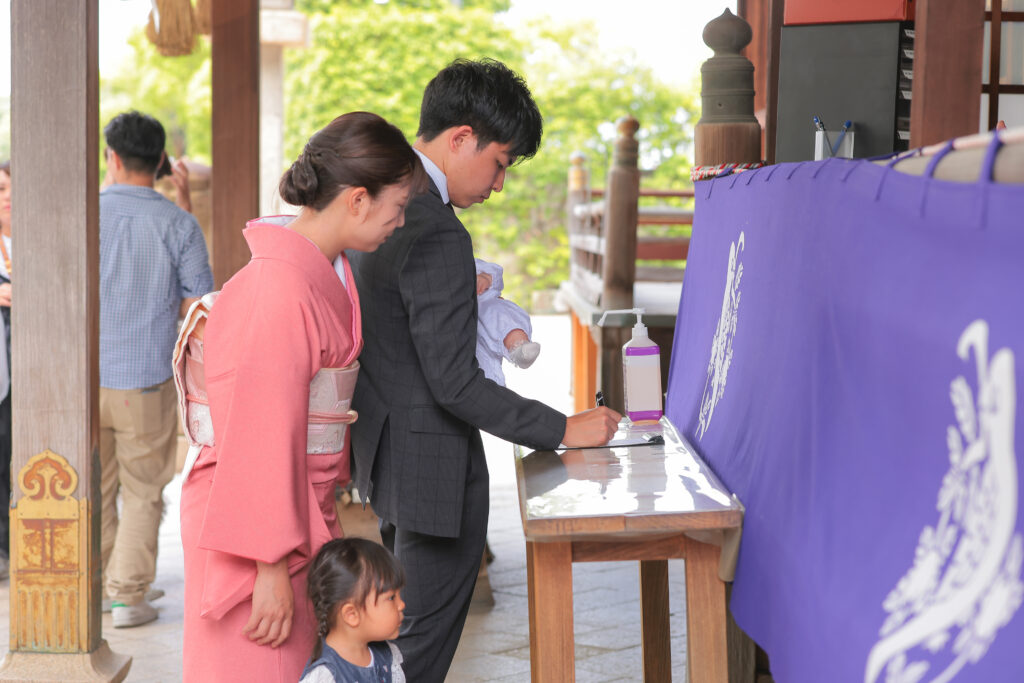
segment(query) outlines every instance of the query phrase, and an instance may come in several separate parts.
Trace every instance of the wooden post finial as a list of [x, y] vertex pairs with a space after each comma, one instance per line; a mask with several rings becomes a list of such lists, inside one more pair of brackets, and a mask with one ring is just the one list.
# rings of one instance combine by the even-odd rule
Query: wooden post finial
[[621, 117], [616, 121], [616, 128], [619, 133], [620, 138], [633, 138], [638, 130], [639, 128], [639, 122], [635, 117], [628, 115]]
[[586, 191], [588, 184], [588, 170], [586, 166], [586, 156], [580, 151], [576, 151], [570, 157], [570, 165], [568, 177], [568, 188], [570, 193], [577, 191]]
[[616, 125], [619, 136], [615, 143], [613, 155], [613, 166], [627, 167], [635, 170], [638, 165], [638, 142], [635, 137], [639, 127], [639, 123], [637, 119], [631, 116], [623, 116], [617, 120]]
[[695, 129], [695, 165], [715, 165], [723, 163], [758, 162], [761, 158], [761, 130], [754, 113], [753, 64], [739, 53], [752, 39], [750, 24], [727, 9], [721, 15], [707, 24], [703, 33], [704, 42], [714, 50], [714, 56], [704, 62], [701, 68], [702, 84], [701, 94], [702, 108], [701, 118]]

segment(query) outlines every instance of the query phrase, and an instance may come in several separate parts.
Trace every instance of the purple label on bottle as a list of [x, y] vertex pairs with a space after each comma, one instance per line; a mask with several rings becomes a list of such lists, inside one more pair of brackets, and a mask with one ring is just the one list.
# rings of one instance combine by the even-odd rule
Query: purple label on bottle
[[659, 347], [655, 346], [648, 346], [646, 347], [627, 347], [625, 351], [625, 356], [640, 356], [655, 355], [659, 354]]
[[642, 421], [658, 421], [662, 416], [663, 412], [660, 410], [655, 410], [651, 411], [629, 411], [628, 414], [629, 419], [633, 422]]

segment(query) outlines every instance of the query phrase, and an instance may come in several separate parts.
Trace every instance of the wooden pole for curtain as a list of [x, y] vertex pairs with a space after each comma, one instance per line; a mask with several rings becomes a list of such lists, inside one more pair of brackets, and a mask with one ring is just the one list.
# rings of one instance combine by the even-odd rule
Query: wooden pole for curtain
[[[953, 150], [942, 159], [935, 168], [934, 177], [938, 179], [962, 182], [973, 182], [977, 180], [983, 158], [994, 134], [999, 136], [1004, 142], [993, 167], [993, 180], [1002, 183], [1024, 183], [1024, 127], [968, 136], [954, 139]], [[940, 143], [923, 148], [919, 153], [906, 157], [893, 167], [901, 172], [918, 175], [923, 173], [931, 156], [944, 148], [946, 143]]]

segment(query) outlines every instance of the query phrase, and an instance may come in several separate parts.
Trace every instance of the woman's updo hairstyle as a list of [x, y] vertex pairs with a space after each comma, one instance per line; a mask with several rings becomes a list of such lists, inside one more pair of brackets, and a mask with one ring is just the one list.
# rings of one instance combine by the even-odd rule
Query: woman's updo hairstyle
[[323, 210], [346, 187], [365, 187], [371, 198], [375, 198], [384, 187], [410, 181], [413, 194], [421, 193], [427, 187], [427, 177], [420, 160], [399, 129], [378, 115], [367, 112], [350, 112], [337, 118], [312, 136], [298, 158], [281, 178], [279, 189], [282, 199], [295, 206], [308, 207], [317, 211]]

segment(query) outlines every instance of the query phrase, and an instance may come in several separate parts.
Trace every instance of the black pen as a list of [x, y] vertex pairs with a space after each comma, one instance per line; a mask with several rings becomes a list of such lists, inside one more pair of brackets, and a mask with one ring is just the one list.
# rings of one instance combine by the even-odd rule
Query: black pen
[[596, 406], [600, 407], [606, 405], [605, 399], [602, 391], [597, 391], [595, 396], [596, 402]]

